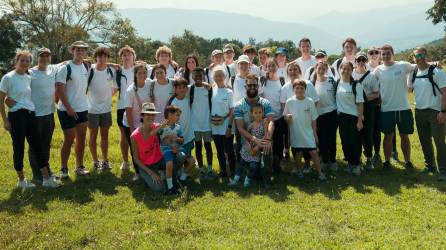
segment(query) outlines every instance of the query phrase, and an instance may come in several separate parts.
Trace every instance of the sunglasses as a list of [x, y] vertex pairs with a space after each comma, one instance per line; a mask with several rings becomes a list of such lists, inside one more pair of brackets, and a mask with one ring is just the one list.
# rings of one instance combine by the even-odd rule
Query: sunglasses
[[426, 54], [414, 54], [414, 57], [417, 59], [424, 59], [426, 56]]
[[379, 53], [379, 51], [369, 51], [368, 54], [371, 55], [378, 55]]

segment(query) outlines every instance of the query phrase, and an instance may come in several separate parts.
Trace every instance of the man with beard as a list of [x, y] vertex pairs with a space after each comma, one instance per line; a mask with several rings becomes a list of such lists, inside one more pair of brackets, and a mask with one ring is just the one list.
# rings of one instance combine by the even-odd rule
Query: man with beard
[[[258, 78], [254, 75], [251, 74], [246, 77], [245, 87], [246, 91], [246, 97], [237, 102], [235, 106], [234, 117], [238, 131], [241, 136], [243, 140], [247, 140], [251, 145], [259, 145], [264, 149], [263, 153], [265, 165], [270, 167], [271, 159], [271, 139], [273, 134], [274, 128], [273, 111], [270, 103], [268, 100], [258, 96], [258, 87], [259, 89]], [[257, 138], [249, 133], [246, 129], [251, 123], [250, 111], [251, 105], [256, 103], [260, 103], [263, 107], [264, 119], [268, 124], [265, 138]]]

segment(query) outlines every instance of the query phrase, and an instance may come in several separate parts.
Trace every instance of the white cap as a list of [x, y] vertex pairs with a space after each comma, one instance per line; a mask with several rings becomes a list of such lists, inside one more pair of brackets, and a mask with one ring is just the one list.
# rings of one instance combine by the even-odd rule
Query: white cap
[[249, 62], [249, 57], [246, 55], [240, 55], [238, 58], [237, 63], [244, 62], [249, 63], [250, 61]]

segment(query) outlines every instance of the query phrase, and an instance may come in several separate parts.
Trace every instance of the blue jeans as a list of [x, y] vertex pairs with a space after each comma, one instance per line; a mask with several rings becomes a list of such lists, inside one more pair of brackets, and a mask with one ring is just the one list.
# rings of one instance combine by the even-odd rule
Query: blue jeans
[[242, 160], [241, 161], [239, 165], [236, 170], [236, 175], [241, 176], [242, 176], [245, 168], [246, 168], [247, 174], [248, 177], [252, 179], [253, 178], [256, 176], [258, 170], [259, 171], [261, 168], [261, 163], [259, 162], [249, 162]]

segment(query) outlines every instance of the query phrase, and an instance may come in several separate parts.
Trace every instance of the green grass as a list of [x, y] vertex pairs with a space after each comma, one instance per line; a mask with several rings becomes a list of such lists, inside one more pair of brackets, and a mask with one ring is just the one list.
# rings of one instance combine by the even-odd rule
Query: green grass
[[[437, 182], [435, 176], [427, 176], [420, 173], [424, 161], [416, 134], [411, 136], [413, 160], [418, 169], [411, 172], [405, 171], [399, 163], [396, 168], [388, 173], [378, 169], [359, 177], [353, 177], [341, 171], [332, 176], [327, 183], [321, 183], [312, 178], [299, 181], [289, 176], [282, 176], [274, 187], [268, 190], [260, 190], [254, 187], [247, 190], [240, 188], [229, 190], [223, 183], [206, 182], [200, 185], [197, 181], [190, 187], [190, 191], [177, 198], [163, 197], [148, 190], [141, 182], [135, 184], [131, 181], [132, 173], [121, 173], [118, 168], [120, 161], [118, 128], [114, 126], [111, 130], [110, 155], [114, 168], [111, 173], [94, 174], [85, 178], [74, 177], [58, 190], [49, 190], [41, 188], [23, 193], [15, 188], [16, 176], [12, 166], [12, 152], [10, 137], [4, 130], [0, 130], [0, 236], [0, 249], [77, 249], [81, 248], [94, 249], [164, 249], [168, 248], [255, 249], [320, 249], [324, 248], [385, 249], [446, 248], [446, 184]], [[61, 128], [57, 125], [51, 152], [51, 165], [56, 171], [60, 165], [59, 152], [62, 141]], [[91, 158], [88, 149], [86, 155], [87, 166], [91, 168]], [[29, 179], [31, 172], [27, 163], [25, 169]], [[70, 159], [71, 171], [74, 164], [73, 154]], [[214, 167], [219, 167], [215, 156]], [[339, 149], [338, 159], [343, 158]]]

